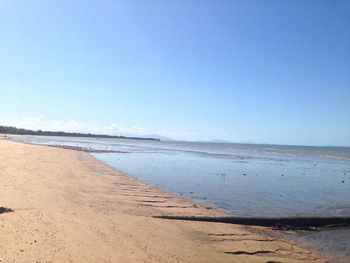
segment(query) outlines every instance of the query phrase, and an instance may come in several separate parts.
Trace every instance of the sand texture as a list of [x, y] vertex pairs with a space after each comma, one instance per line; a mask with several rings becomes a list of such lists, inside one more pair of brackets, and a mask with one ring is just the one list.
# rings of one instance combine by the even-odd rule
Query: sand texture
[[141, 182], [132, 177], [123, 174], [99, 162], [86, 152], [25, 144], [0, 140], [0, 207], [11, 208], [13, 212], [4, 211], [0, 216], [0, 262], [7, 262], [151, 262], [259, 262], [263, 263], [282, 262], [325, 262], [316, 255], [290, 241], [285, 240], [276, 232], [265, 228], [241, 226], [228, 224], [169, 220], [153, 218], [154, 215], [201, 215], [216, 216], [225, 215], [222, 211], [198, 204]]

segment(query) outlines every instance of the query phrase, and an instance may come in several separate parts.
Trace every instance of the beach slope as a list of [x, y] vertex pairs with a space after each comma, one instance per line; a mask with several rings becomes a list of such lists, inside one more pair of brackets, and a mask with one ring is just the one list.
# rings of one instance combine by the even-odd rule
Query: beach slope
[[32, 145], [0, 140], [0, 207], [5, 208], [0, 210], [0, 262], [191, 262], [324, 262], [315, 255], [296, 244], [286, 240], [272, 230], [256, 227], [249, 227], [218, 223], [166, 220], [152, 217], [158, 215], [190, 215], [223, 216], [224, 212], [182, 198], [141, 182], [132, 177], [123, 174], [99, 162], [88, 153], [79, 151]]

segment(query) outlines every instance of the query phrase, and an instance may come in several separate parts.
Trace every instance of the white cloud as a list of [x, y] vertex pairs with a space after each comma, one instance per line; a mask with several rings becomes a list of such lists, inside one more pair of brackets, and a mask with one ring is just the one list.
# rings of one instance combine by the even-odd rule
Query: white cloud
[[9, 120], [0, 120], [0, 125], [9, 126], [34, 130], [59, 131], [70, 132], [93, 133], [99, 134], [120, 135], [140, 135], [138, 136], [155, 134], [181, 140], [196, 140], [198, 137], [198, 133], [194, 132], [181, 132], [169, 131], [165, 130], [157, 131], [150, 130], [146, 128], [135, 126], [129, 127], [113, 123], [106, 125], [96, 125], [84, 122], [75, 121], [75, 120], [68, 121], [64, 121], [58, 120], [48, 121], [43, 118], [46, 116], [32, 116], [24, 118]]
[[118, 133], [138, 133], [142, 134], [147, 132], [147, 130], [142, 128], [136, 127], [126, 127], [113, 123], [109, 125], [103, 125], [105, 126], [89, 124], [85, 122], [81, 122], [73, 120], [69, 121], [63, 121], [59, 120], [47, 121], [39, 117], [27, 117], [22, 119], [6, 120], [0, 120], [0, 124], [2, 125], [35, 130], [62, 131], [66, 132], [99, 133], [115, 134]]

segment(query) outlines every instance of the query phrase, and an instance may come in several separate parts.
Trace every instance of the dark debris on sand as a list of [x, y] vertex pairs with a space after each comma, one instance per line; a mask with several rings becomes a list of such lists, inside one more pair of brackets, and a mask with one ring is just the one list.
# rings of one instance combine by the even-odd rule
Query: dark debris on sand
[[0, 207], [0, 214], [5, 213], [12, 212], [15, 211], [9, 208], [4, 207]]

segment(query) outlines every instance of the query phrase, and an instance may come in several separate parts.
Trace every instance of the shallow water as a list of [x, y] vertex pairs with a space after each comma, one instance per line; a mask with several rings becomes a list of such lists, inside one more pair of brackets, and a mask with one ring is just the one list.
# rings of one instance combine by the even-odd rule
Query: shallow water
[[[309, 248], [316, 250], [320, 254], [328, 258], [331, 255], [344, 258], [350, 259], [350, 228], [339, 228], [330, 230], [322, 231], [298, 231], [296, 235], [290, 236], [288, 237], [304, 244], [308, 246], [312, 246]], [[334, 262], [333, 260], [329, 262]]]
[[[201, 143], [193, 142], [166, 142], [111, 139], [49, 137], [24, 136], [12, 139], [42, 144], [78, 146], [101, 150], [117, 150], [125, 153], [92, 153], [96, 158], [119, 170], [136, 177], [143, 181], [160, 187], [164, 189], [207, 202], [230, 211], [233, 215], [248, 216], [282, 216], [309, 215], [350, 216], [350, 148], [332, 147], [285, 146], [240, 144]], [[346, 230], [338, 232], [325, 231], [321, 234], [309, 233], [300, 236], [303, 240], [321, 245], [318, 241], [322, 240], [322, 250], [329, 251], [350, 258], [350, 244], [343, 240], [350, 240], [350, 232]]]
[[[191, 153], [139, 153], [117, 154], [93, 154], [100, 160], [129, 174], [134, 175], [143, 181], [157, 185], [168, 190], [190, 196], [195, 199], [205, 200], [217, 206], [231, 211], [233, 215], [267, 216], [306, 215], [350, 215], [350, 202], [343, 197], [349, 197], [350, 189], [350, 181], [345, 172], [348, 166], [342, 163], [319, 163], [315, 166], [313, 162], [304, 161], [253, 159], [245, 160], [233, 158], [214, 158], [210, 156], [198, 156]], [[332, 176], [325, 176], [326, 171], [331, 171]]]

